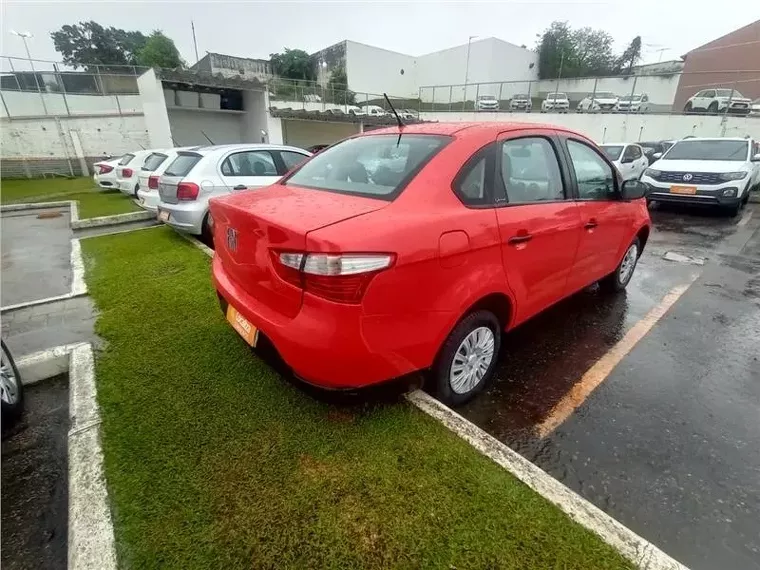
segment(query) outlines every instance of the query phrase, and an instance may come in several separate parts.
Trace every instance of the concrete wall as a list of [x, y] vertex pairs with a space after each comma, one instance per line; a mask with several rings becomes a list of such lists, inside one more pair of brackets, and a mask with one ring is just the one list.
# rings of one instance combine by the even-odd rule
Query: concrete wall
[[172, 141], [171, 130], [168, 118], [164, 91], [161, 81], [157, 79], [155, 72], [151, 69], [138, 78], [139, 95], [149, 135], [149, 148], [170, 148], [175, 146]]
[[283, 119], [282, 124], [283, 141], [287, 144], [303, 148], [318, 144], [331, 144], [360, 132], [360, 124], [301, 120]]
[[206, 145], [210, 144], [204, 133], [216, 144], [248, 142], [260, 142], [260, 138], [249, 140], [244, 139], [243, 113], [224, 111], [202, 111], [178, 108], [171, 108], [167, 110], [167, 114], [173, 140], [176, 144], [169, 144], [168, 147], [177, 146]]
[[139, 95], [78, 95], [51, 93], [42, 93], [27, 91], [12, 91], [2, 90], [2, 97], [5, 104], [0, 106], [0, 117], [26, 117], [46, 115], [78, 115], [101, 114], [142, 113]]
[[266, 138], [266, 134], [262, 135], [262, 131], [267, 134], [268, 130], [267, 119], [268, 115], [267, 94], [262, 91], [243, 91], [243, 106], [245, 111], [241, 118], [241, 137], [243, 141], [250, 142], [267, 142]]
[[273, 117], [267, 112], [267, 142], [271, 144], [284, 144], [283, 127], [283, 120], [277, 117]]
[[610, 142], [678, 139], [689, 135], [698, 136], [744, 136], [749, 135], [756, 139], [760, 139], [760, 119], [748, 117], [727, 117], [724, 125], [723, 117], [702, 115], [673, 115], [573, 114], [550, 114], [528, 113], [524, 114], [471, 112], [444, 112], [442, 113], [421, 113], [421, 119], [430, 121], [451, 122], [507, 122], [514, 121], [545, 124], [562, 126], [582, 133], [599, 143]]
[[418, 89], [415, 58], [408, 55], [382, 49], [351, 41], [346, 41], [346, 71], [349, 89], [356, 92], [380, 95], [385, 92], [390, 95], [403, 96], [416, 96]]

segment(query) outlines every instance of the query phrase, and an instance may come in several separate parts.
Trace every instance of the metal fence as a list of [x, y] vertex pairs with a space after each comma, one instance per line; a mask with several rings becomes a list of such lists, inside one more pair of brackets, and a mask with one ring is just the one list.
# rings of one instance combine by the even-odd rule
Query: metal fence
[[[419, 89], [417, 110], [433, 112], [490, 111], [507, 112], [613, 112], [678, 114], [695, 112], [750, 114], [753, 104], [760, 104], [760, 69], [686, 73], [675, 71], [643, 75], [638, 74], [600, 77], [572, 78], [424, 86]], [[713, 91], [695, 101], [692, 97], [706, 90]], [[555, 100], [567, 101], [567, 106], [555, 104]], [[760, 115], [757, 110], [753, 115]]]

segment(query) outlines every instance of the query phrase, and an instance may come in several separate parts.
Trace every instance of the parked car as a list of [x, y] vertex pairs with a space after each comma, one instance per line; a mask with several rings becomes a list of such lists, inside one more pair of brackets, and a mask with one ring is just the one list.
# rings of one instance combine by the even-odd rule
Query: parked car
[[476, 111], [498, 111], [500, 107], [498, 99], [493, 95], [489, 95], [486, 94], [482, 95], [478, 95], [475, 103], [475, 107]]
[[412, 109], [402, 109], [397, 111], [402, 119], [409, 120], [419, 120], [419, 111]]
[[23, 402], [24, 398], [23, 385], [18, 369], [12, 356], [4, 341], [0, 339], [0, 417], [3, 427], [7, 427], [20, 416], [23, 410]]
[[158, 180], [159, 200], [157, 207], [157, 216], [159, 220], [179, 230], [209, 238], [210, 230], [208, 215], [208, 202], [211, 197], [267, 186], [277, 181], [284, 174], [311, 155], [306, 151], [297, 147], [263, 144], [231, 144], [204, 147], [176, 152], [177, 156], [166, 169]]
[[613, 107], [613, 111], [618, 112], [625, 112], [644, 113], [649, 112], [651, 107], [649, 98], [647, 94], [635, 94], [633, 95], [625, 95], [619, 98], [617, 104]]
[[98, 161], [93, 165], [94, 169], [93, 179], [98, 186], [109, 189], [118, 188], [118, 184], [116, 178], [116, 168], [122, 157], [111, 159]]
[[216, 250], [212, 272], [221, 307], [232, 327], [253, 347], [268, 341], [297, 375], [306, 382], [332, 389], [356, 389], [424, 369], [442, 401], [461, 405], [484, 388], [493, 375], [503, 334], [565, 297], [597, 281], [613, 291], [627, 286], [651, 227], [641, 182], [622, 182], [604, 153], [585, 136], [562, 128], [489, 122], [477, 124], [418, 124], [357, 135], [328, 148], [263, 192], [248, 192], [210, 200]]
[[548, 94], [542, 103], [541, 108], [541, 112], [546, 112], [551, 111], [563, 113], [568, 113], [570, 104], [567, 95], [561, 92]]
[[371, 116], [384, 116], [388, 113], [381, 107], [377, 105], [366, 105], [361, 107], [362, 111], [363, 111], [364, 115]]
[[649, 166], [649, 162], [645, 154], [644, 150], [640, 145], [631, 143], [606, 143], [600, 146], [610, 161], [614, 164], [621, 175], [623, 180], [638, 180], [644, 171]]
[[352, 114], [358, 116], [362, 116], [366, 115], [366, 113], [363, 109], [358, 106], [354, 105], [350, 105], [346, 106], [346, 113], [348, 114]]
[[684, 113], [697, 112], [719, 113], [725, 112], [748, 115], [751, 111], [752, 101], [748, 98], [742, 96], [738, 91], [731, 89], [704, 89], [688, 99], [684, 107]]
[[650, 165], [662, 157], [663, 154], [671, 147], [673, 143], [669, 141], [647, 141], [647, 142], [638, 142], [648, 160]]
[[590, 94], [579, 102], [576, 108], [577, 112], [610, 112], [614, 111], [619, 102], [618, 96], [610, 92], [598, 92]]
[[518, 94], [511, 98], [510, 105], [510, 111], [523, 111], [530, 112], [532, 109], [532, 100], [528, 94]]
[[120, 191], [124, 194], [136, 198], [139, 185], [138, 172], [143, 165], [146, 158], [153, 153], [153, 150], [141, 150], [126, 154], [121, 158], [116, 167], [116, 183]]
[[743, 138], [693, 138], [677, 141], [654, 166], [647, 169], [641, 179], [649, 187], [647, 200], [720, 206], [735, 215], [748, 200], [750, 190], [760, 185], [760, 158], [754, 140]]
[[191, 151], [199, 149], [199, 146], [184, 147], [155, 151], [148, 156], [140, 170], [138, 176], [138, 180], [139, 188], [137, 194], [139, 205], [145, 209], [155, 212], [159, 202], [158, 182], [160, 177], [174, 160], [180, 151]]
[[759, 98], [752, 102], [752, 104], [750, 114], [753, 116], [760, 116], [760, 98]]
[[313, 155], [323, 150], [329, 146], [329, 144], [318, 144], [308, 147], [306, 150]]

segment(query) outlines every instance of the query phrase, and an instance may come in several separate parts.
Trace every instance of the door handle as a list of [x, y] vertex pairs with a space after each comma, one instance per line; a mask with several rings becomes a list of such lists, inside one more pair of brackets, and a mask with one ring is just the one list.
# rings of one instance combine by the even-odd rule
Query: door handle
[[599, 225], [598, 224], [596, 220], [592, 218], [584, 225], [584, 228], [588, 230], [591, 229], [595, 228]]
[[531, 234], [523, 233], [511, 237], [507, 240], [510, 245], [514, 245], [527, 242], [531, 240], [533, 236]]
[[247, 189], [247, 186], [240, 184], [241, 185], [236, 185], [234, 188], [233, 186], [233, 190], [243, 190]]

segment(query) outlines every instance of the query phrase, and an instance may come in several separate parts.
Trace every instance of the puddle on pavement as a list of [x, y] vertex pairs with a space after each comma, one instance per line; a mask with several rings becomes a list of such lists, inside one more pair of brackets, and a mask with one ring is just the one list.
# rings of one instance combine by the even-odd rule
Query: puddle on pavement
[[1, 540], [2, 544], [1, 565], [4, 570], [66, 569], [67, 563], [68, 484], [67, 469], [67, 436], [69, 427], [68, 400], [68, 377], [63, 375], [24, 388], [24, 412], [20, 420], [2, 432], [2, 457]]

